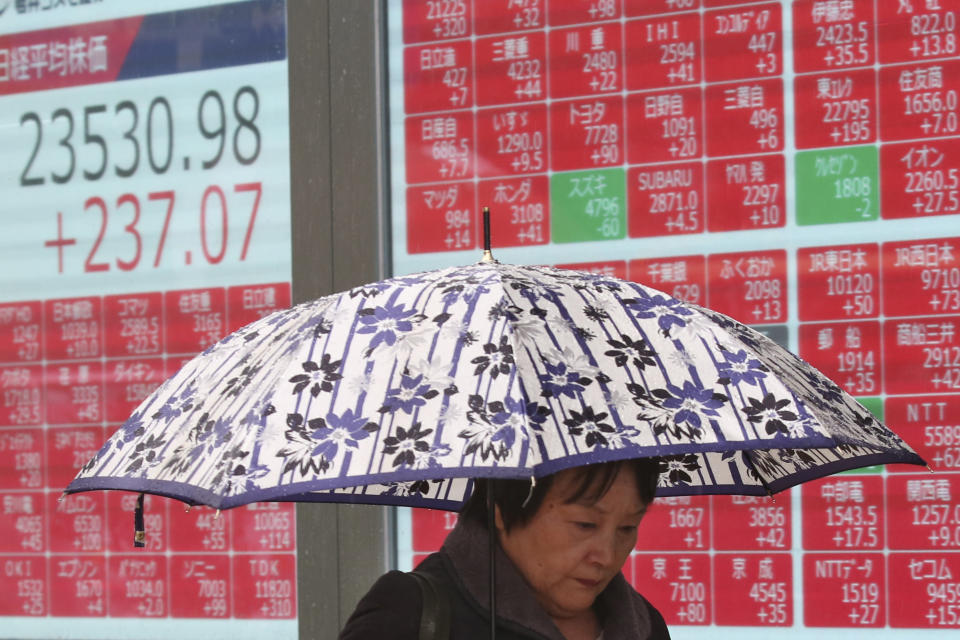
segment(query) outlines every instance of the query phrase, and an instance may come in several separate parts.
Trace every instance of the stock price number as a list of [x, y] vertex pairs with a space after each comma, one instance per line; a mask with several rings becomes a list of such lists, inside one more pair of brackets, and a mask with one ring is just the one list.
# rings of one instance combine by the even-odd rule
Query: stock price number
[[[83, 272], [106, 272], [115, 267], [122, 271], [133, 271], [147, 261], [156, 269], [164, 262], [168, 236], [178, 203], [177, 191], [172, 190], [149, 192], [144, 198], [133, 193], [123, 193], [114, 202], [95, 195], [83, 203], [84, 220], [96, 219], [97, 235], [87, 249]], [[188, 202], [179, 208], [197, 212], [197, 217], [189, 225], [195, 224], [202, 256], [208, 265], [219, 264], [229, 257], [228, 249], [241, 243], [239, 251], [234, 250], [237, 261], [246, 261], [262, 195], [262, 182], [236, 183], [231, 189], [213, 185], [207, 186], [198, 202]], [[57, 212], [56, 236], [43, 242], [44, 248], [57, 250], [58, 273], [64, 273], [65, 248], [79, 244], [78, 238], [64, 236], [63, 212]], [[230, 242], [230, 210], [246, 218], [242, 243]], [[106, 238], [109, 246], [123, 246], [122, 251], [109, 255], [102, 247]], [[185, 250], [183, 264], [190, 265], [193, 261], [193, 251]], [[163, 221], [158, 225], [140, 226], [142, 218], [152, 221]]]
[[[256, 121], [259, 110], [259, 97], [255, 88], [246, 84], [225, 98], [218, 90], [207, 90], [195, 104], [195, 130], [206, 141], [198, 145], [176, 135], [176, 125], [184, 121], [165, 96], [154, 97], [146, 107], [132, 100], [122, 100], [113, 105], [97, 104], [74, 109], [63, 107], [55, 109], [46, 120], [34, 110], [21, 115], [20, 127], [32, 131], [32, 144], [21, 170], [19, 184], [24, 187], [44, 185], [48, 177], [54, 184], [67, 184], [74, 180], [97, 181], [105, 177], [131, 178], [147, 166], [156, 175], [166, 174], [174, 164], [177, 141], [202, 152], [200, 162], [204, 170], [214, 169], [229, 152], [239, 165], [252, 165], [261, 152], [261, 134]], [[181, 162], [184, 172], [190, 169], [190, 155], [184, 155]]]

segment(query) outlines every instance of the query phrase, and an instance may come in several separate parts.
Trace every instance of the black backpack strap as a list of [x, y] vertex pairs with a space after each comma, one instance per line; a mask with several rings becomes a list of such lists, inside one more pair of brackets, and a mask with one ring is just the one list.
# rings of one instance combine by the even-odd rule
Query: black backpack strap
[[421, 614], [419, 636], [419, 640], [449, 640], [450, 632], [451, 607], [448, 593], [442, 589], [435, 579], [423, 572], [413, 571], [409, 573], [416, 581], [421, 591], [423, 604]]

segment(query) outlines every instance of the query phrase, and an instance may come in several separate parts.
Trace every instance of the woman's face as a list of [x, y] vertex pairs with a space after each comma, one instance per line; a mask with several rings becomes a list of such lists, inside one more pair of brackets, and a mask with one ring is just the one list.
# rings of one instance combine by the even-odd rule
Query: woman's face
[[625, 465], [619, 471], [607, 493], [594, 503], [586, 498], [570, 503], [564, 502], [576, 488], [576, 469], [558, 473], [544, 498], [540, 508], [526, 525], [513, 527], [509, 533], [504, 532], [499, 510], [496, 514], [496, 523], [503, 549], [531, 587], [541, 605], [553, 618], [571, 618], [587, 612], [610, 581], [621, 569], [637, 540], [637, 529], [648, 506], [642, 502], [632, 469]]

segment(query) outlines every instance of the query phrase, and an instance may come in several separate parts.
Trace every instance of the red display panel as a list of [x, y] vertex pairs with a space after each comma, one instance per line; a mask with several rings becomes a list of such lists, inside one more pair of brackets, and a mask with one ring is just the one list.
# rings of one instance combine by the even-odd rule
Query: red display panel
[[207, 552], [224, 552], [231, 548], [231, 542], [229, 537], [230, 529], [228, 522], [232, 517], [232, 512], [223, 512], [204, 506], [195, 506], [188, 511], [176, 508], [171, 510], [168, 517], [170, 526], [169, 547], [172, 551]]
[[641, 90], [700, 83], [701, 78], [702, 54], [700, 48], [701, 20], [699, 12], [662, 16], [655, 18], [628, 21], [625, 25], [626, 85], [628, 90]]
[[474, 32], [478, 34], [501, 33], [517, 30], [535, 29], [544, 27], [546, 23], [545, 0], [527, 0], [520, 2], [513, 0], [488, 0], [485, 4], [485, 10], [474, 13]]
[[885, 557], [878, 553], [857, 553], [853, 554], [805, 554], [803, 560], [804, 588], [804, 624], [809, 627], [884, 627], [886, 620], [886, 602]]
[[116, 617], [137, 617], [150, 618], [165, 617], [169, 615], [169, 576], [168, 557], [163, 555], [142, 553], [134, 555], [112, 555], [108, 557], [108, 588], [107, 595], [110, 615]]
[[12, 426], [37, 425], [41, 423], [43, 418], [43, 369], [39, 366], [7, 366], [0, 368], [0, 389], [3, 393], [0, 408], [0, 426]]
[[656, 163], [697, 158], [703, 154], [702, 92], [699, 87], [628, 95], [626, 103], [627, 116], [631, 133], [627, 146], [628, 161], [632, 164]]
[[224, 289], [217, 288], [164, 292], [164, 303], [166, 312], [165, 339], [168, 353], [191, 354], [199, 353], [219, 340], [226, 332], [226, 301]]
[[559, 264], [554, 266], [558, 268], [564, 268], [585, 271], [590, 273], [624, 279], [626, 278], [627, 266], [626, 261], [608, 261], [604, 262], [578, 263]]
[[632, 557], [634, 579], [633, 584], [660, 612], [668, 625], [708, 625], [713, 621], [714, 597], [715, 592], [710, 588], [711, 582], [710, 556], [706, 553], [672, 554], [639, 553]]
[[236, 286], [228, 287], [227, 292], [228, 316], [228, 331], [232, 332], [242, 327], [276, 311], [290, 307], [291, 303], [291, 290], [290, 283], [273, 283], [271, 284]]
[[40, 360], [42, 356], [41, 346], [42, 328], [42, 304], [38, 301], [29, 301], [20, 303], [0, 304], [0, 362], [27, 362]]
[[879, 476], [858, 475], [854, 476], [837, 476], [806, 483], [802, 486], [803, 548], [809, 550], [845, 551], [850, 550], [882, 550], [884, 546], [884, 493], [883, 478]]
[[122, 423], [130, 416], [143, 400], [159, 386], [167, 377], [164, 359], [159, 357], [130, 360], [114, 360], [106, 363], [105, 386], [105, 400], [106, 420], [113, 423]]
[[160, 355], [164, 352], [163, 333], [163, 299], [160, 291], [152, 293], [104, 296], [105, 355], [109, 357]]
[[767, 626], [788, 627], [793, 625], [793, 596], [792, 559], [790, 553], [756, 554], [721, 553], [713, 557], [714, 575], [715, 624], [725, 626]]
[[0, 616], [43, 616], [48, 614], [47, 581], [44, 559], [39, 557], [0, 555], [0, 561], [6, 569], [0, 575], [0, 591], [6, 596], [0, 599]]
[[714, 496], [713, 501], [713, 549], [726, 551], [741, 550], [766, 551], [791, 549], [791, 494], [785, 493], [775, 499], [752, 496]]
[[449, 512], [427, 509], [417, 509], [412, 512], [412, 537], [413, 549], [418, 552], [433, 552], [439, 550], [445, 538], [456, 524], [457, 514], [453, 512]]
[[960, 213], [960, 139], [947, 139], [889, 145], [882, 145], [880, 157], [882, 175], [885, 182], [881, 201], [883, 218], [912, 218], [939, 215], [948, 215]]
[[822, 71], [850, 67], [872, 65], [875, 60], [874, 15], [873, 2], [846, 2], [828, 3], [817, 0], [799, 0], [793, 3], [793, 31], [794, 71], [801, 72]]
[[548, 136], [546, 107], [542, 105], [530, 105], [478, 111], [476, 119], [477, 127], [477, 172], [479, 177], [510, 176], [546, 171], [548, 161]]
[[468, 111], [435, 116], [413, 117], [407, 119], [405, 125], [407, 182], [411, 184], [461, 179], [473, 176], [474, 167], [473, 157], [474, 149], [474, 123], [473, 114]]
[[956, 576], [960, 575], [960, 558], [957, 554], [935, 553], [891, 553], [888, 558], [889, 610], [890, 626], [896, 628], [939, 628], [954, 629], [960, 627], [960, 617], [957, 606]]
[[885, 363], [884, 385], [888, 394], [920, 394], [932, 392], [960, 392], [960, 341], [956, 332], [960, 324], [960, 316], [935, 316], [885, 321], [883, 329], [883, 344]]
[[478, 224], [476, 215], [474, 182], [459, 183], [408, 188], [407, 193], [408, 220], [407, 249], [411, 254], [473, 248], [478, 242]]
[[295, 504], [289, 503], [265, 502], [267, 503], [253, 503], [231, 511], [228, 523], [231, 530], [232, 548], [237, 551], [265, 552], [270, 551], [294, 551], [296, 546]]
[[624, 61], [621, 23], [615, 22], [581, 27], [552, 29], [549, 34], [549, 82], [551, 98], [567, 98], [619, 92], [623, 89]]
[[878, 316], [879, 310], [880, 274], [879, 245], [871, 244], [802, 248], [797, 251], [798, 289], [798, 312], [800, 321], [869, 318]]
[[552, 133], [550, 144], [550, 168], [557, 171], [603, 167], [618, 165], [623, 162], [624, 115], [623, 100], [620, 96], [559, 102], [553, 102], [550, 107], [550, 125]]
[[37, 489], [43, 487], [44, 473], [44, 442], [41, 434], [34, 429], [7, 429], [0, 432], [0, 489], [8, 490], [13, 489]]
[[797, 103], [805, 106], [796, 112], [795, 138], [798, 149], [870, 143], [877, 139], [876, 72], [872, 69], [815, 74], [795, 77], [794, 88]]
[[548, 25], [564, 25], [578, 23], [584, 23], [609, 20], [618, 18], [622, 15], [623, 9], [622, 5], [624, 0], [605, 0], [601, 1], [591, 0], [572, 0], [564, 2], [549, 2], [548, 13]]
[[[884, 416], [888, 424], [893, 426], [899, 435], [925, 459], [934, 471], [960, 472], [960, 396], [952, 395], [893, 397], [886, 400], [884, 406]], [[888, 465], [887, 471], [916, 473], [916, 468], [911, 465]]]
[[625, 0], [624, 12], [629, 17], [686, 11], [699, 9], [701, 5], [701, 0]]
[[705, 256], [679, 256], [670, 258], [633, 260], [629, 262], [630, 279], [663, 291], [674, 297], [696, 304], [703, 304], [706, 296]]
[[416, 89], [406, 93], [406, 109], [408, 113], [419, 113], [466, 107], [473, 101], [472, 50], [470, 41], [457, 41], [407, 48], [404, 53], [405, 85]]
[[706, 130], [706, 149], [709, 156], [743, 155], [783, 150], [784, 138], [783, 82], [777, 78], [728, 84], [708, 84], [705, 96], [705, 112], [712, 114]]
[[666, 550], [684, 551], [705, 550], [710, 547], [710, 518], [711, 514], [709, 497], [700, 496], [680, 496], [659, 498], [645, 515], [638, 539], [636, 548], [643, 551]]
[[960, 60], [946, 60], [935, 63], [890, 67], [881, 67], [879, 79], [879, 93], [881, 97], [880, 131], [882, 140], [902, 140], [957, 135], [960, 131], [958, 97], [960, 90]]
[[883, 313], [888, 316], [931, 315], [956, 313], [960, 312], [960, 237], [883, 243], [882, 247], [883, 265]]
[[40, 491], [5, 492], [2, 497], [2, 518], [0, 518], [0, 552], [9, 553], [43, 552], [47, 547], [48, 540], [46, 532], [48, 520], [44, 493]]
[[[60, 489], [65, 488], [76, 475], [81, 467], [93, 457], [99, 450], [106, 438], [103, 426], [86, 426], [84, 427], [60, 427], [47, 429], [45, 434], [46, 440], [46, 482], [49, 487]], [[0, 434], [0, 442], [4, 438]]]
[[712, 274], [708, 287], [708, 304], [712, 309], [733, 317], [747, 324], [764, 324], [785, 322], [788, 316], [786, 278], [787, 254], [783, 249], [774, 251], [715, 254], [708, 256], [708, 273]]
[[957, 30], [956, 17], [960, 11], [960, 3], [956, 0], [911, 0], [898, 2], [877, 2], [877, 32], [880, 63], [907, 62], [957, 55]]
[[890, 528], [888, 545], [891, 550], [918, 550], [955, 551], [960, 550], [960, 475], [954, 474], [930, 475], [932, 474], [908, 474], [892, 475], [886, 478], [887, 521], [898, 525]]
[[48, 408], [46, 420], [49, 425], [86, 424], [100, 424], [104, 418], [104, 364], [98, 360], [75, 362], [65, 362], [47, 367], [45, 377], [45, 399]]
[[729, 231], [783, 227], [786, 223], [786, 196], [785, 163], [783, 155], [764, 155], [757, 156], [708, 161], [706, 182], [708, 207], [707, 226], [710, 231]]
[[700, 162], [662, 166], [629, 168], [627, 175], [630, 196], [628, 200], [628, 228], [630, 237], [640, 237], [679, 234], [698, 233], [703, 230], [706, 198], [704, 196], [703, 167]]
[[880, 322], [862, 322], [824, 323], [801, 324], [799, 328], [799, 355], [854, 396], [868, 396], [882, 392], [882, 355]]
[[81, 494], [70, 500], [61, 500], [57, 493], [48, 494], [47, 499], [46, 512], [53, 515], [50, 519], [50, 549], [55, 552], [92, 553], [100, 553], [106, 549], [106, 496], [100, 492]]
[[102, 617], [107, 615], [106, 596], [106, 558], [101, 556], [78, 555], [72, 556], [56, 557], [51, 566], [51, 591], [50, 614], [54, 616]]
[[704, 59], [710, 61], [705, 67], [706, 82], [719, 82], [739, 79], [780, 75], [783, 71], [782, 58], [782, 14], [780, 3], [768, 3], [741, 8], [707, 11], [704, 16]]
[[479, 202], [491, 203], [491, 245], [501, 247], [547, 244], [550, 238], [549, 180], [545, 175], [514, 178], [505, 178], [481, 181], [477, 185]]
[[59, 360], [93, 358], [103, 355], [102, 332], [102, 312], [101, 301], [99, 297], [78, 298], [46, 301], [44, 310], [45, 320], [44, 334], [45, 340], [45, 355], [48, 360]]
[[175, 555], [170, 558], [170, 580], [177, 586], [170, 591], [170, 612], [173, 617], [194, 618], [225, 618], [231, 616], [230, 603], [230, 560], [228, 556], [190, 555]]
[[420, 0], [403, 0], [403, 41], [409, 43], [462, 37], [470, 34], [471, 26], [471, 4], [469, 0], [455, 0], [438, 3], [425, 3]]
[[237, 554], [232, 557], [233, 579], [250, 585], [250, 588], [234, 592], [234, 617], [243, 618], [293, 618], [297, 617], [296, 556], [291, 554]]
[[[127, 553], [131, 551], [134, 535], [134, 512], [138, 494], [125, 492], [108, 492], [107, 497], [107, 511], [109, 515], [107, 537], [107, 549], [112, 553], [118, 552]], [[158, 553], [166, 551], [169, 546], [167, 540], [171, 530], [168, 508], [183, 511], [185, 507], [180, 503], [172, 502], [146, 493], [144, 503], [145, 552]], [[68, 496], [65, 500], [71, 500]]]
[[545, 35], [541, 32], [479, 38], [475, 45], [478, 58], [486, 62], [476, 70], [477, 105], [491, 105], [539, 100], [546, 98], [547, 63]]

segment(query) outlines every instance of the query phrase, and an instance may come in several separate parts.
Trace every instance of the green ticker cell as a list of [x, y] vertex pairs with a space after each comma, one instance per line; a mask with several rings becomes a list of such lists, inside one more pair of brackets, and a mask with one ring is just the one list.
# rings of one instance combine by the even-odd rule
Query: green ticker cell
[[[856, 399], [875, 416], [882, 423], [884, 414], [882, 397], [861, 397]], [[866, 474], [879, 473], [883, 470], [883, 465], [874, 465], [849, 471], [845, 473]]]
[[550, 186], [551, 236], [553, 241], [559, 243], [581, 242], [620, 239], [626, 237], [626, 174], [624, 168], [557, 173], [552, 176]]
[[795, 157], [796, 169], [796, 213], [798, 225], [812, 225], [876, 220], [879, 215], [878, 149], [873, 146], [863, 146], [833, 149], [798, 152]]

